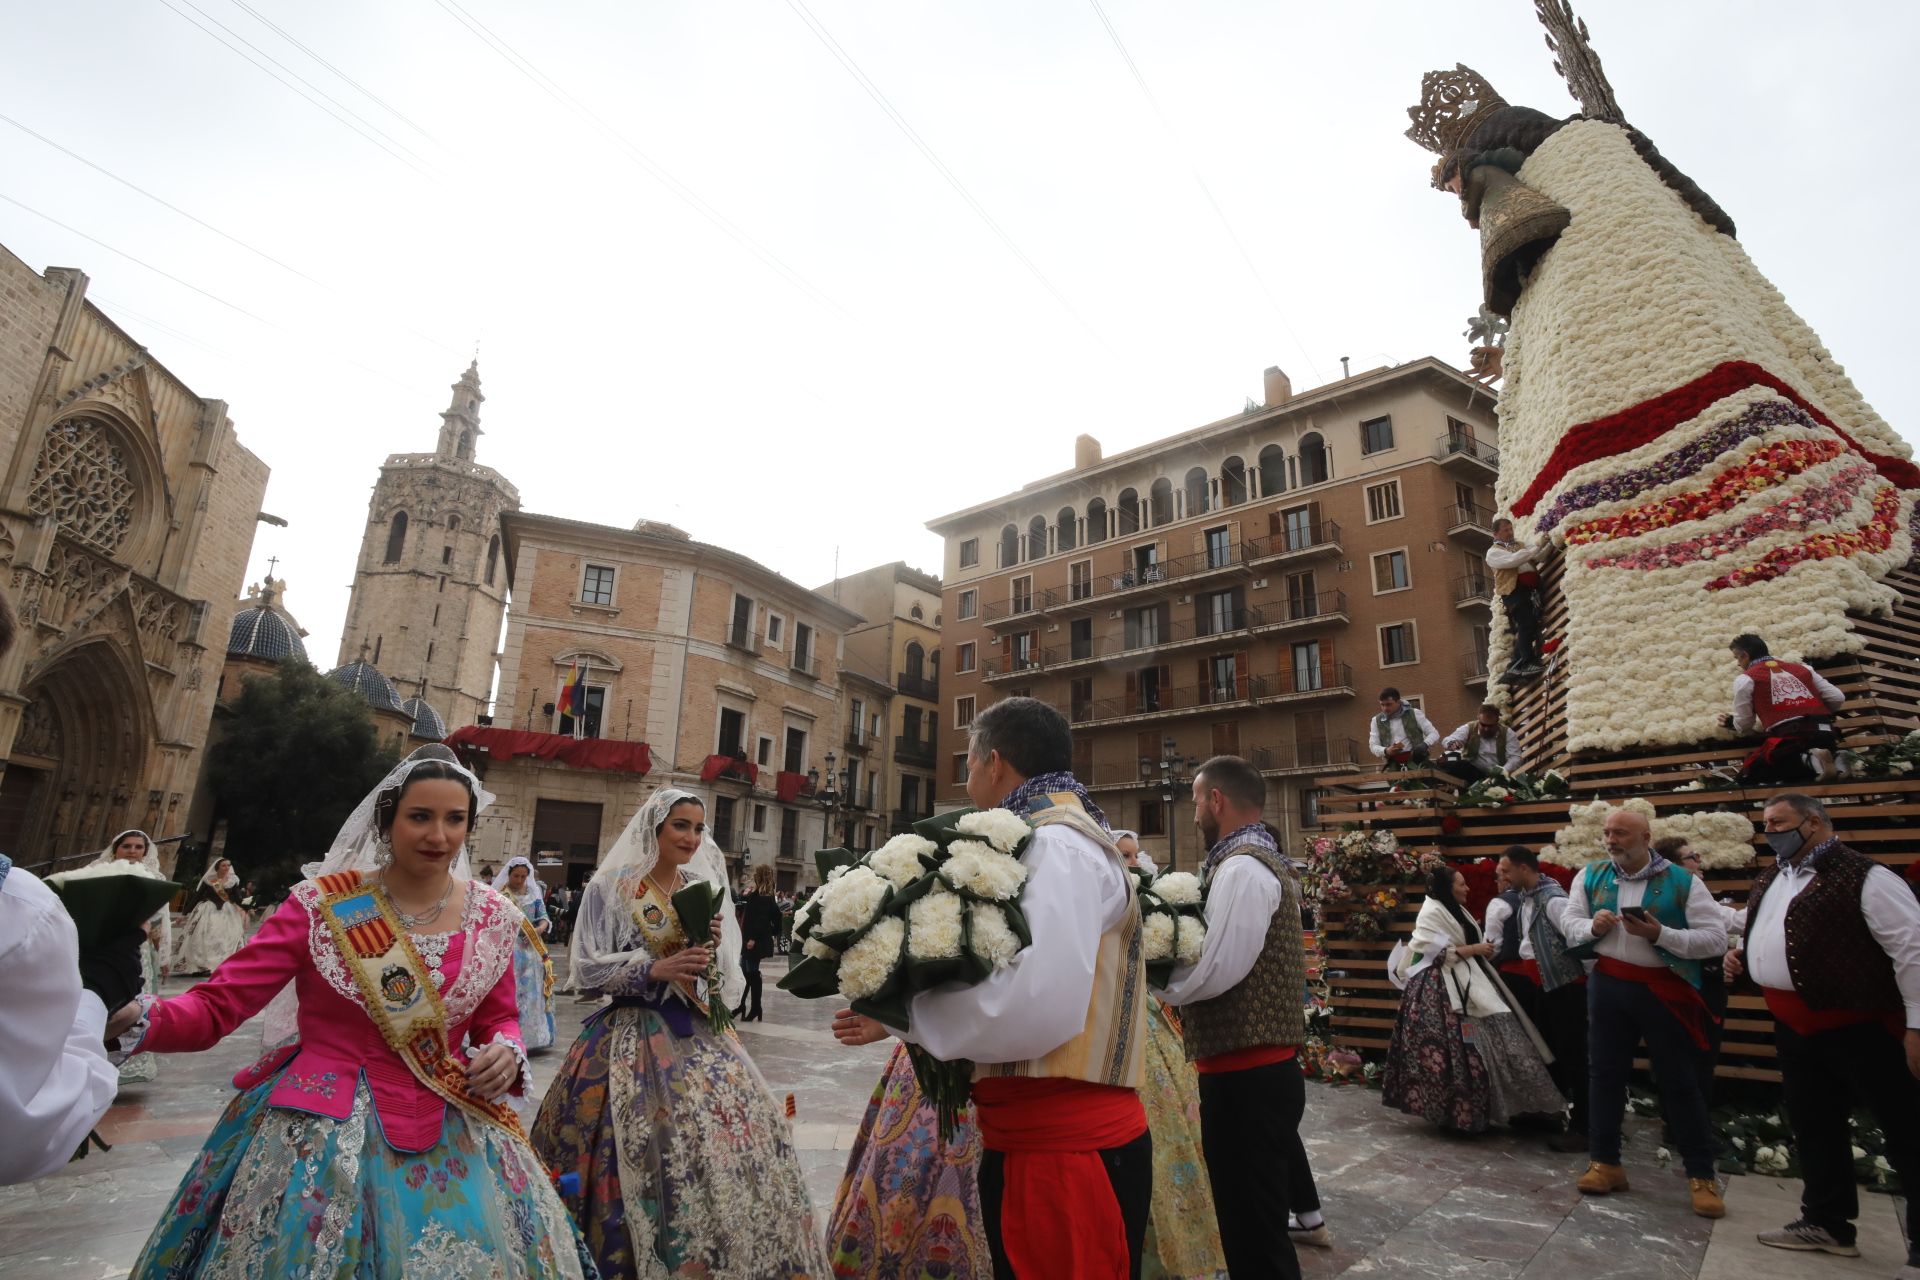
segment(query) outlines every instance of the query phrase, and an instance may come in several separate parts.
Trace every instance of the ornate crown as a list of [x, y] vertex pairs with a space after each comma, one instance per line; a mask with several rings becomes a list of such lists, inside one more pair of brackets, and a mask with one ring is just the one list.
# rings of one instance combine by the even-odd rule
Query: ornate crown
[[1405, 132], [1408, 138], [1444, 158], [1451, 154], [1466, 140], [1484, 113], [1508, 105], [1484, 78], [1463, 64], [1457, 64], [1452, 71], [1434, 70], [1423, 75], [1420, 105], [1407, 109], [1413, 125]]

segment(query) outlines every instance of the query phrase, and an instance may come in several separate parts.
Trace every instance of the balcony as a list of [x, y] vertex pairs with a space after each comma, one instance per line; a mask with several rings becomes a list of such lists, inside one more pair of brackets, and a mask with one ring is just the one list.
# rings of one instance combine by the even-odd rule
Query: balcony
[[1315, 701], [1333, 698], [1352, 697], [1354, 693], [1351, 668], [1346, 663], [1334, 663], [1305, 671], [1283, 670], [1273, 674], [1255, 677], [1254, 697], [1257, 703], [1264, 705]]
[[1091, 581], [1075, 584], [1064, 590], [1048, 593], [1053, 597], [1050, 607], [1060, 612], [1078, 612], [1100, 607], [1110, 600], [1128, 597], [1143, 597], [1164, 592], [1174, 584], [1188, 584], [1214, 577], [1248, 575], [1253, 543], [1241, 542], [1227, 544], [1185, 556], [1127, 569], [1118, 574], [1096, 575]]
[[1087, 704], [1086, 724], [1133, 722], [1215, 712], [1223, 708], [1246, 708], [1252, 705], [1258, 678], [1242, 676], [1232, 685], [1201, 685], [1181, 687], [1142, 687], [1130, 695], [1095, 699]]
[[1350, 621], [1347, 611], [1347, 597], [1343, 591], [1330, 589], [1312, 595], [1290, 596], [1285, 600], [1264, 605], [1254, 611], [1261, 616], [1251, 629], [1254, 635], [1266, 635], [1332, 625], [1344, 626]]
[[810, 652], [795, 652], [790, 661], [790, 671], [807, 679], [817, 680], [819, 676], [818, 658]]
[[1280, 563], [1335, 556], [1341, 553], [1340, 526], [1334, 521], [1321, 521], [1285, 528], [1277, 533], [1253, 539], [1253, 564]]
[[1012, 654], [986, 658], [981, 666], [982, 678], [989, 683], [1039, 671], [1044, 668], [1042, 653], [1032, 652], [1026, 654]]
[[890, 812], [890, 834], [899, 834], [910, 830], [913, 824], [932, 815], [909, 809], [896, 808]]
[[873, 743], [872, 735], [865, 731], [864, 727], [849, 727], [846, 732], [844, 740], [844, 745], [847, 750], [865, 753], [871, 750]]
[[896, 677], [896, 689], [902, 695], [928, 701], [939, 701], [939, 685], [937, 676], [931, 677], [903, 673]]
[[1052, 589], [1032, 590], [1004, 601], [987, 602], [981, 610], [981, 619], [988, 627], [998, 627], [1044, 617], [1055, 607], [1062, 592]]
[[1486, 654], [1468, 654], [1464, 662], [1463, 667], [1464, 684], [1469, 688], [1485, 689], [1489, 676], [1489, 662]]
[[1245, 757], [1264, 774], [1271, 776], [1309, 776], [1332, 772], [1357, 771], [1360, 767], [1359, 744], [1351, 738], [1330, 740], [1318, 739], [1269, 747], [1255, 747]]
[[1493, 591], [1493, 580], [1489, 574], [1470, 573], [1453, 581], [1453, 598], [1456, 608], [1491, 607]]
[[1475, 504], [1456, 502], [1448, 506], [1446, 513], [1448, 536], [1458, 537], [1464, 542], [1482, 550], [1492, 543], [1495, 514], [1492, 509], [1481, 507]]
[[1499, 465], [1498, 449], [1476, 439], [1469, 433], [1451, 429], [1437, 437], [1432, 456], [1443, 465], [1479, 476], [1497, 476]]
[[755, 654], [759, 652], [762, 644], [762, 637], [756, 634], [750, 626], [735, 624], [729, 628], [726, 639], [727, 646], [746, 653]]
[[934, 767], [935, 759], [935, 744], [933, 740], [903, 735], [897, 735], [894, 741], [894, 756], [899, 763], [928, 768]]

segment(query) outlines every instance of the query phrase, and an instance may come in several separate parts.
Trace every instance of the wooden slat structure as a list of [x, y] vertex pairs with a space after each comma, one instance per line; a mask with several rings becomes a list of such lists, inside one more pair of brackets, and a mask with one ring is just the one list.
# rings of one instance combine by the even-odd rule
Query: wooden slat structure
[[[1730, 743], [1626, 753], [1567, 753], [1564, 673], [1553, 671], [1516, 693], [1514, 718], [1531, 771], [1555, 767], [1570, 780], [1571, 798], [1494, 810], [1457, 808], [1461, 784], [1447, 774], [1424, 771], [1327, 777], [1320, 815], [1322, 829], [1334, 833], [1350, 821], [1392, 830], [1407, 848], [1437, 850], [1452, 861], [1493, 857], [1510, 844], [1544, 845], [1569, 823], [1569, 803], [1641, 797], [1661, 812], [1734, 811], [1758, 821], [1767, 790], [1676, 791], [1711, 767], [1738, 764], [1748, 748]], [[1813, 664], [1848, 696], [1838, 722], [1843, 742], [1856, 749], [1895, 740], [1920, 727], [1920, 570], [1911, 564], [1889, 579], [1903, 594], [1894, 617], [1852, 619], [1869, 643], [1863, 652]], [[1325, 904], [1320, 925], [1331, 997], [1333, 1040], [1337, 1045], [1365, 1050], [1386, 1049], [1396, 1020], [1400, 993], [1385, 979], [1385, 960], [1395, 941], [1408, 933], [1423, 896], [1420, 886], [1400, 886], [1402, 905], [1386, 938], [1355, 940], [1345, 931], [1346, 912], [1340, 904]], [[1843, 840], [1903, 874], [1920, 855], [1920, 777], [1811, 785], [1798, 788], [1825, 801]], [[1773, 1021], [1757, 995], [1732, 996], [1719, 1069], [1722, 1076], [1774, 1080]], [[1712, 893], [1743, 904], [1754, 876], [1772, 860], [1756, 834], [1756, 860], [1751, 867], [1708, 873]], [[1553, 574], [1548, 575], [1545, 637], [1563, 633], [1566, 611]], [[1442, 830], [1442, 819], [1450, 815], [1461, 821], [1453, 835]], [[1729, 691], [1736, 671], [1728, 664]]]

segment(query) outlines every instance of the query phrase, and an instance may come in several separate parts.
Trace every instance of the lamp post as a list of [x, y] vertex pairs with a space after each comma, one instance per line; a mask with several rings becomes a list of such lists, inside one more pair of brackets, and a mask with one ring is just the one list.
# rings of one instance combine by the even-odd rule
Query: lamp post
[[[1168, 841], [1168, 871], [1177, 870], [1177, 824], [1174, 813], [1174, 805], [1182, 790], [1192, 787], [1192, 772], [1200, 763], [1196, 757], [1179, 755], [1175, 740], [1170, 736], [1163, 740], [1161, 758], [1157, 761], [1149, 757], [1140, 757], [1141, 775], [1153, 784], [1166, 808], [1166, 833]], [[1157, 768], [1158, 779], [1153, 778]]]
[[[822, 770], [816, 767], [808, 771], [808, 782], [815, 801], [823, 809], [823, 841], [826, 846], [834, 845], [833, 831], [835, 817], [845, 801], [844, 791], [850, 787], [850, 766], [835, 771], [836, 754], [830, 750], [825, 754], [825, 790], [820, 789]], [[842, 846], [850, 845], [851, 841], [845, 839], [843, 830]]]

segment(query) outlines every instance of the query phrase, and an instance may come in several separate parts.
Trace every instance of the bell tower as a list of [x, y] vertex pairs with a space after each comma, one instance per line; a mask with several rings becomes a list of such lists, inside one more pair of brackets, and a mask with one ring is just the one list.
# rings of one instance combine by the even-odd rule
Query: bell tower
[[519, 509], [518, 491], [504, 476], [475, 460], [483, 396], [476, 360], [453, 385], [433, 453], [391, 454], [382, 466], [372, 494], [338, 658], [342, 666], [360, 657], [399, 685], [421, 688], [423, 699], [451, 729], [471, 724], [488, 709], [498, 639], [506, 606], [507, 580], [499, 533], [500, 514]]

